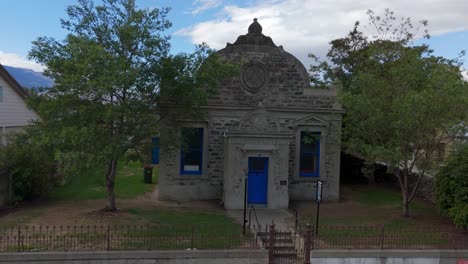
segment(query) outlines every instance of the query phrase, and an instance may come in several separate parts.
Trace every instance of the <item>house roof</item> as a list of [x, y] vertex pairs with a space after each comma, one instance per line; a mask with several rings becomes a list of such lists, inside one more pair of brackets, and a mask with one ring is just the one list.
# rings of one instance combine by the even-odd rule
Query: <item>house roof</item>
[[22, 88], [22, 87], [14, 77], [0, 64], [0, 77], [4, 79], [13, 89], [16, 92], [20, 95], [23, 99], [28, 96], [28, 94], [26, 90]]

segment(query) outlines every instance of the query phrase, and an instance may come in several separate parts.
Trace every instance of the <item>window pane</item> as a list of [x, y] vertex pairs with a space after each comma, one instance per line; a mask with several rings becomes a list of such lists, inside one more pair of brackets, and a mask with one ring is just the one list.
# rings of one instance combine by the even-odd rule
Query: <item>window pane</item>
[[181, 173], [197, 174], [201, 174], [202, 170], [202, 165], [203, 143], [203, 128], [182, 128], [181, 132], [182, 136], [181, 153]]
[[201, 166], [201, 152], [199, 151], [190, 151], [183, 154], [183, 159], [184, 171], [199, 171]]
[[195, 148], [200, 148], [202, 147], [203, 135], [203, 128], [182, 128], [182, 135], [183, 143], [187, 145], [188, 149]]
[[250, 169], [252, 171], [264, 171], [265, 169], [265, 160], [261, 158], [249, 158], [250, 164], [249, 170]]
[[312, 132], [302, 131], [300, 134], [300, 149], [299, 172], [300, 176], [319, 176], [320, 144], [320, 132]]
[[303, 131], [302, 133], [301, 131], [301, 152], [309, 152], [307, 153], [314, 152], [318, 152], [319, 150], [319, 145], [320, 133], [312, 132], [307, 132]]
[[302, 154], [300, 158], [300, 173], [302, 174], [306, 173], [307, 174], [312, 174], [317, 172], [317, 163], [316, 155], [314, 154]]

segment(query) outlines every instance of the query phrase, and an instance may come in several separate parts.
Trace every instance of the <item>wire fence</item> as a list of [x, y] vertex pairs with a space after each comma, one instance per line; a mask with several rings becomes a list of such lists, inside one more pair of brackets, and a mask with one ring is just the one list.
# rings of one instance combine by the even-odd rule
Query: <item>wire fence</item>
[[286, 232], [269, 228], [262, 231], [252, 230], [244, 235], [241, 228], [230, 226], [173, 226], [152, 225], [138, 226], [120, 226], [102, 225], [100, 226], [22, 226], [0, 229], [0, 252], [49, 251], [141, 250], [192, 249], [254, 249], [274, 247], [276, 251], [281, 250], [285, 253], [299, 255], [314, 249], [468, 249], [468, 236], [466, 232], [454, 230], [436, 228], [410, 227], [360, 226], [320, 226], [318, 231], [309, 226], [301, 230]]

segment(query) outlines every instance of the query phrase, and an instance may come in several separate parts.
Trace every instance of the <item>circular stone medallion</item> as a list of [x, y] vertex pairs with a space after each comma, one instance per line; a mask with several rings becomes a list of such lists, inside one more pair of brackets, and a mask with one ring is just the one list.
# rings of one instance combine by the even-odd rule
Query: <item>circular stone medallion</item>
[[251, 93], [255, 93], [259, 91], [262, 86], [265, 85], [268, 79], [268, 74], [266, 70], [264, 65], [258, 62], [250, 62], [244, 66], [241, 72], [241, 81], [243, 88], [247, 91]]

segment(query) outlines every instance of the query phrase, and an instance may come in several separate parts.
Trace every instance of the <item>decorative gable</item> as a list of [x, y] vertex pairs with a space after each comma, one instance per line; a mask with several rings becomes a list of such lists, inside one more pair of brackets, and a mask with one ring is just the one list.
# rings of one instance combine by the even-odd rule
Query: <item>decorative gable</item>
[[295, 120], [294, 125], [297, 126], [305, 125], [322, 126], [329, 126], [329, 122], [326, 120], [314, 114], [310, 114], [302, 118]]

